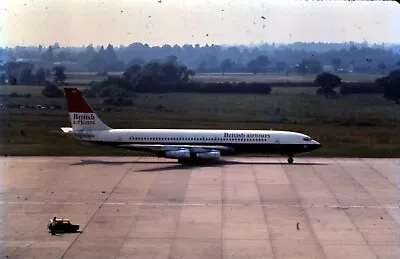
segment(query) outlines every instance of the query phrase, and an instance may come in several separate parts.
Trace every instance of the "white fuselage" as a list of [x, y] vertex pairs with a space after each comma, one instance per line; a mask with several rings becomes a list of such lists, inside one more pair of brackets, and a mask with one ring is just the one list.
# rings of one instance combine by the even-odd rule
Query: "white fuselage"
[[112, 145], [123, 145], [135, 149], [140, 149], [140, 144], [147, 145], [167, 145], [184, 147], [186, 146], [193, 151], [197, 152], [204, 147], [211, 148], [215, 146], [222, 146], [227, 148], [220, 153], [234, 152], [232, 153], [251, 153], [266, 152], [284, 154], [289, 154], [302, 153], [314, 150], [320, 145], [317, 141], [313, 140], [308, 136], [300, 133], [287, 131], [265, 130], [202, 130], [180, 129], [110, 129], [112, 130], [90, 131], [86, 131], [74, 132], [75, 135], [81, 139], [99, 144]]
[[165, 144], [170, 143], [180, 143], [184, 144], [188, 143], [205, 144], [284, 144], [318, 144], [315, 140], [307, 141], [303, 139], [309, 136], [300, 133], [285, 131], [265, 130], [267, 131], [257, 130], [194, 130], [164, 129], [110, 129], [112, 130], [96, 131], [85, 131], [75, 132], [76, 136], [81, 136], [82, 140], [109, 142], [138, 143], [152, 143], [156, 142]]

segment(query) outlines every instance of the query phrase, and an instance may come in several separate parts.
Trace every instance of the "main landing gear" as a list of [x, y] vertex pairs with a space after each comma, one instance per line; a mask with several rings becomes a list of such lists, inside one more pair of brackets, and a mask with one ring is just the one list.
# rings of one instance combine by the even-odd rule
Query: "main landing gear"
[[192, 158], [178, 158], [178, 163], [183, 164], [190, 164], [196, 162], [196, 159]]
[[287, 161], [288, 161], [289, 164], [292, 164], [294, 160], [292, 156], [290, 156]]

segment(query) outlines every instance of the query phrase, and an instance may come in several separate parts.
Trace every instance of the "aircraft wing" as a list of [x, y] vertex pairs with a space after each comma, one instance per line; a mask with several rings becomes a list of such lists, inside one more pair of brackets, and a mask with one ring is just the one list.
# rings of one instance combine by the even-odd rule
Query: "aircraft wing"
[[136, 148], [142, 149], [146, 149], [157, 152], [164, 151], [171, 151], [183, 149], [188, 149], [189, 151], [194, 153], [199, 152], [204, 152], [212, 150], [227, 151], [233, 151], [233, 148], [227, 146], [217, 145], [179, 145], [157, 144], [122, 144], [124, 145], [119, 145], [119, 147], [129, 148], [138, 149]]

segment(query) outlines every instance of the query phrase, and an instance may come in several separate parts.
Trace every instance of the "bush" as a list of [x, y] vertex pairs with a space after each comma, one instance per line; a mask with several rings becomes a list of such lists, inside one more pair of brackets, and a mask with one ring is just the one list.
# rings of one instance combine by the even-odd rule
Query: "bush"
[[388, 76], [382, 77], [375, 80], [375, 83], [378, 89], [383, 89], [384, 97], [385, 98], [390, 100], [394, 100], [396, 104], [400, 104], [400, 68], [399, 70], [395, 70], [391, 72]]
[[12, 76], [9, 76], [8, 80], [11, 85], [16, 85], [17, 84], [17, 80], [16, 77]]
[[91, 83], [90, 81], [88, 85], [92, 87], [95, 87], [100, 85], [100, 83], [95, 81], [91, 81]]
[[[132, 96], [132, 92], [139, 92], [143, 93], [148, 92], [158, 93], [177, 92], [191, 92], [214, 93], [245, 93], [270, 94], [272, 90], [271, 85], [267, 83], [244, 83], [209, 83], [187, 82], [183, 80], [167, 80], [153, 71], [159, 68], [159, 63], [151, 63], [147, 68], [146, 73], [140, 73], [140, 67], [134, 71], [125, 71], [123, 76], [109, 76], [103, 81], [97, 84], [91, 83], [93, 90], [101, 97], [123, 97]], [[172, 70], [172, 66], [168, 65], [163, 71], [167, 68]], [[152, 65], [154, 69], [151, 71]]]
[[340, 88], [340, 93], [341, 95], [358, 94], [371, 94], [382, 93], [383, 91], [384, 90], [377, 87], [372, 84], [354, 83], [353, 84], [349, 83], [344, 83]]
[[31, 94], [30, 93], [26, 94], [19, 94], [15, 92], [13, 92], [9, 94], [9, 97], [19, 97], [30, 98], [31, 96]]
[[227, 83], [201, 83], [193, 82], [191, 83], [180, 83], [158, 84], [152, 84], [140, 85], [136, 87], [137, 92], [151, 92], [155, 93], [178, 92], [190, 92], [213, 93], [247, 93], [270, 94], [272, 90], [270, 85], [266, 83]]
[[156, 106], [155, 109], [155, 110], [160, 111], [166, 110], [166, 109], [162, 104], [161, 106], [160, 104]]
[[100, 83], [99, 86], [101, 88], [107, 87], [111, 86], [119, 88], [122, 88], [126, 90], [133, 90], [133, 87], [131, 83], [121, 77], [115, 76], [108, 76], [108, 78]]
[[49, 98], [60, 98], [64, 97], [63, 91], [57, 87], [57, 86], [52, 83], [47, 81], [46, 84], [45, 88], [42, 91], [42, 95]]
[[117, 106], [134, 106], [134, 104], [132, 100], [131, 99], [121, 98], [122, 97], [116, 98], [111, 97], [104, 99], [103, 103], [105, 104]]
[[108, 72], [106, 71], [101, 71], [97, 73], [96, 74], [96, 75], [101, 76], [108, 76]]
[[323, 73], [318, 74], [316, 78], [314, 79], [314, 83], [320, 86], [320, 87], [333, 89], [341, 85], [342, 81], [342, 79], [338, 76], [327, 72], [323, 72]]
[[99, 97], [103, 98], [106, 97], [111, 97], [113, 93], [113, 87], [103, 87], [105, 88], [101, 88], [99, 91]]
[[325, 97], [338, 97], [338, 95], [333, 89], [329, 88], [325, 88], [321, 87], [322, 88], [318, 88], [316, 92], [317, 95], [325, 95]]
[[325, 95], [326, 91], [326, 88], [319, 88], [316, 90], [316, 94], [319, 95]]
[[6, 75], [5, 74], [1, 74], [0, 77], [0, 85], [5, 85], [6, 83]]
[[94, 90], [92, 89], [84, 89], [82, 92], [82, 94], [86, 97], [91, 98], [95, 98], [96, 96], [96, 94]]
[[126, 90], [113, 85], [108, 86], [103, 88], [92, 88], [91, 90], [94, 92], [98, 91], [98, 96], [102, 98], [108, 97], [113, 98], [122, 97], [120, 98], [127, 97], [133, 97], [135, 94], [131, 91]]

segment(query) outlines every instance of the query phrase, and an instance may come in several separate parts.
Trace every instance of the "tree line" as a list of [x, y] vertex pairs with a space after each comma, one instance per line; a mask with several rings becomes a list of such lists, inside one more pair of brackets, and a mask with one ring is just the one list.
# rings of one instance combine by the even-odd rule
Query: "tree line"
[[136, 93], [153, 92], [161, 93], [172, 92], [222, 93], [249, 93], [270, 94], [271, 88], [268, 84], [264, 83], [205, 83], [192, 81], [195, 72], [171, 57], [163, 60], [152, 61], [143, 65], [134, 64], [126, 69], [121, 76], [109, 76], [104, 80], [100, 82], [92, 82], [90, 88], [83, 91], [83, 94], [87, 97], [95, 97], [106, 98], [104, 102], [108, 104], [123, 105], [129, 105], [128, 99]]
[[[192, 78], [197, 73], [178, 60], [177, 56], [169, 56], [164, 59], [155, 59], [148, 62], [131, 62], [121, 76], [109, 76], [106, 80], [97, 83], [93, 82], [91, 88], [85, 92], [85, 96], [92, 97], [98, 96], [109, 98], [107, 102], [115, 105], [115, 98], [119, 99], [116, 103], [124, 103], [125, 97], [129, 97], [135, 92], [194, 92], [217, 93], [248, 93], [271, 94], [271, 83], [207, 83], [193, 82]], [[339, 97], [334, 89], [340, 86], [340, 94], [344, 95], [356, 93], [383, 93], [385, 98], [393, 100], [399, 104], [399, 69], [395, 69], [379, 78], [372, 84], [360, 83], [343, 83], [341, 78], [334, 73], [322, 72], [321, 63], [314, 59], [309, 59], [295, 66], [300, 71], [308, 70], [317, 75], [314, 81], [316, 85], [320, 86], [316, 93], [328, 97]], [[47, 86], [43, 91], [43, 96], [54, 97], [61, 97], [62, 93], [56, 86], [65, 83], [66, 78], [64, 65], [55, 65], [51, 69], [35, 66], [28, 62], [14, 61], [5, 63], [3, 68], [5, 72], [0, 78], [2, 84], [7, 80], [12, 84], [43, 84]], [[266, 71], [271, 61], [268, 57], [261, 55], [248, 63], [249, 70], [254, 74]], [[221, 72], [224, 73], [233, 67], [235, 63], [226, 58], [221, 64]], [[336, 72], [342, 61], [338, 57], [331, 61], [336, 65]], [[53, 82], [46, 81], [46, 77], [53, 76]], [[109, 55], [113, 52], [104, 50]]]
[[[246, 83], [242, 82], [238, 83], [210, 83], [194, 82], [190, 79], [196, 73], [183, 65], [178, 63], [174, 60], [166, 60], [154, 61], [142, 66], [138, 65], [133, 65], [124, 71], [121, 76], [110, 76], [105, 80], [97, 83], [93, 83], [91, 88], [84, 91], [84, 95], [88, 97], [96, 97], [107, 98], [106, 104], [124, 103], [127, 97], [132, 97], [135, 93], [152, 92], [164, 93], [167, 92], [187, 92], [220, 93], [242, 93], [271, 94], [273, 84], [267, 83]], [[393, 100], [398, 104], [400, 99], [400, 69], [391, 72], [387, 75], [376, 79], [374, 83], [353, 83], [343, 82], [339, 76], [328, 72], [323, 72], [317, 75], [314, 81], [315, 85], [320, 87], [315, 91], [319, 95], [325, 95], [326, 98], [335, 97], [339, 97], [339, 95], [334, 89], [340, 86], [340, 95], [346, 95], [360, 93], [366, 94], [371, 93], [382, 93], [385, 98]]]
[[121, 71], [135, 64], [143, 65], [152, 61], [169, 57], [174, 57], [196, 73], [215, 73], [238, 72], [252, 73], [271, 72], [300, 73], [320, 73], [324, 66], [330, 66], [334, 71], [353, 72], [377, 72], [386, 73], [400, 67], [400, 51], [380, 45], [374, 45], [350, 43], [333, 45], [325, 44], [298, 43], [285, 45], [267, 44], [256, 46], [246, 46], [194, 45], [187, 44], [182, 46], [174, 45], [152, 46], [136, 42], [126, 46], [115, 47], [111, 45], [95, 47], [91, 44], [79, 48], [65, 47], [56, 44], [46, 47], [41, 46], [35, 47], [21, 47], [0, 49], [0, 59], [6, 62], [21, 60], [28, 60], [49, 70], [55, 65], [65, 65], [69, 71], [89, 71], [102, 73], [106, 72]]
[[382, 93], [384, 98], [391, 100], [394, 100], [396, 104], [400, 104], [400, 69], [391, 71], [388, 75], [381, 77], [377, 78], [373, 83], [353, 83], [343, 82], [341, 78], [337, 75], [325, 72], [318, 74], [313, 82], [320, 87], [316, 92], [319, 95], [325, 95], [326, 98], [335, 98], [339, 97], [338, 93], [334, 89], [340, 87], [340, 95], [346, 95], [359, 93], [366, 94], [371, 94]]
[[50, 69], [42, 67], [35, 66], [34, 64], [27, 62], [17, 62], [13, 61], [11, 62], [7, 62], [3, 67], [3, 73], [0, 74], [0, 85], [8, 84], [13, 85], [19, 84], [20, 85], [44, 85], [46, 82], [48, 77], [52, 77], [54, 84], [63, 84], [67, 78], [65, 73], [66, 69], [64, 65], [55, 65]]
[[[98, 82], [92, 82], [90, 88], [84, 91], [84, 95], [88, 97], [96, 97], [107, 98], [104, 103], [117, 105], [120, 104], [128, 105], [130, 103], [126, 97], [131, 97], [134, 93], [147, 92], [192, 92], [215, 93], [247, 93], [270, 94], [272, 89], [270, 83], [246, 83], [242, 82], [236, 83], [213, 83], [193, 82], [192, 79], [196, 72], [188, 68], [177, 60], [175, 56], [170, 56], [165, 59], [154, 60], [148, 63], [142, 65], [134, 64], [130, 66], [119, 76], [108, 76], [105, 80]], [[316, 76], [314, 81], [315, 85], [321, 87], [315, 92], [319, 95], [325, 95], [326, 98], [338, 97], [340, 95], [333, 89], [340, 87], [340, 94], [345, 95], [357, 93], [383, 93], [385, 98], [393, 100], [398, 104], [400, 101], [400, 69], [392, 71], [387, 75], [378, 78], [372, 83], [353, 83], [343, 82], [339, 76], [333, 73], [325, 72], [321, 72]], [[7, 74], [20, 78], [23, 82], [29, 78], [35, 82], [39, 80], [45, 80], [46, 71], [42, 68], [33, 73], [31, 64], [17, 63], [7, 66]], [[53, 82], [44, 81], [45, 87], [42, 92], [44, 96], [51, 97], [62, 97], [63, 95], [61, 90], [57, 88], [57, 85], [64, 84], [66, 78], [65, 73], [65, 67], [61, 66], [54, 66], [52, 70], [53, 72]], [[266, 64], [269, 59], [261, 57], [255, 60], [261, 64]]]

